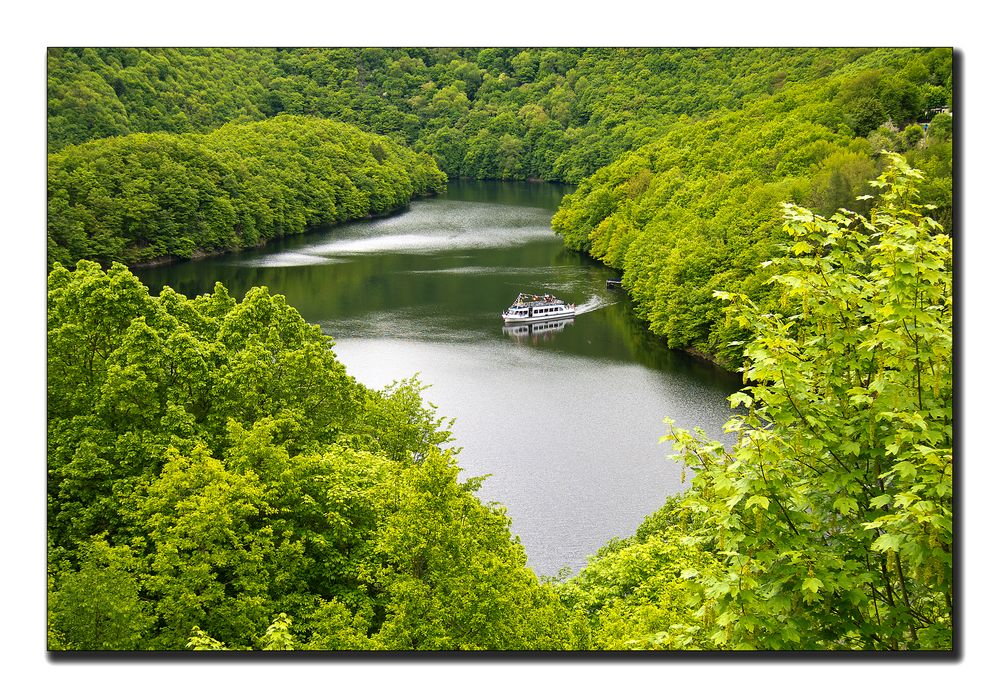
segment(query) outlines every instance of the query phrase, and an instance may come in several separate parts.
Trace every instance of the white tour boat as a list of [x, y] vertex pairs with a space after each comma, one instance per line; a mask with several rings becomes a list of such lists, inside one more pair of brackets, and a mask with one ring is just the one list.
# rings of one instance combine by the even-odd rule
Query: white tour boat
[[575, 316], [576, 308], [575, 304], [569, 304], [548, 294], [538, 295], [519, 293], [516, 299], [506, 311], [502, 313], [502, 317], [506, 323], [525, 322], [536, 323], [543, 320], [570, 318]]

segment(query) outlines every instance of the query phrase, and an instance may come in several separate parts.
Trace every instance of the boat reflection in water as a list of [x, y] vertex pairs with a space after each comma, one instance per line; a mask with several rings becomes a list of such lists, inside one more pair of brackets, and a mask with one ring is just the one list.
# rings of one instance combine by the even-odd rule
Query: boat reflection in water
[[573, 324], [574, 318], [565, 318], [563, 319], [554, 319], [535, 322], [503, 325], [502, 329], [504, 334], [519, 342], [530, 340], [534, 342], [551, 338], [555, 334]]

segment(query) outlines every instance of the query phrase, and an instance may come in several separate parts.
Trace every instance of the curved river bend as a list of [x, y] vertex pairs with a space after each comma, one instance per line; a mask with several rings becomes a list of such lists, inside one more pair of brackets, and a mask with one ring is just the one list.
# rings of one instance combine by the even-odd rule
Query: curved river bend
[[[684, 427], [700, 426], [717, 438], [729, 413], [725, 397], [740, 388], [739, 378], [678, 352], [667, 350], [637, 321], [623, 292], [604, 288], [613, 273], [581, 254], [566, 250], [548, 224], [567, 188], [552, 184], [451, 181], [447, 195], [415, 202], [403, 212], [385, 218], [342, 225], [252, 251], [136, 272], [155, 294], [165, 284], [188, 296], [209, 292], [219, 280], [238, 298], [257, 284], [284, 295], [307, 319], [335, 338], [335, 352], [351, 374], [375, 389], [415, 374], [429, 386], [424, 395], [443, 416], [456, 418], [453, 431], [465, 476], [489, 475], [479, 492], [480, 499], [505, 505], [536, 573], [553, 576], [564, 566], [576, 571], [610, 538], [630, 536], [644, 517], [683, 487], [680, 465], [668, 458], [671, 446], [659, 442], [666, 429], [661, 420], [668, 415]], [[579, 306], [577, 318], [548, 327], [505, 327], [499, 315], [519, 292], [550, 293]]]

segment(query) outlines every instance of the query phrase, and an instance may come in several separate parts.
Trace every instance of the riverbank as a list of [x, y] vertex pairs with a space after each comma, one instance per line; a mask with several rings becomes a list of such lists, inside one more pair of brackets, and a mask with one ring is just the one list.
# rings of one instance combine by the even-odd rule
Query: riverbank
[[[127, 264], [131, 270], [165, 266], [182, 262], [195, 261], [228, 255], [233, 253], [256, 249], [263, 250], [275, 240], [262, 240], [255, 244], [242, 247], [214, 250], [198, 250], [190, 256], [167, 255], [139, 262]], [[332, 225], [369, 220], [377, 220], [399, 214], [409, 209], [412, 201], [437, 196], [439, 192], [427, 192], [416, 196], [409, 201], [382, 212], [373, 212], [348, 221], [343, 221], [336, 223], [330, 222], [313, 226], [301, 232], [282, 238], [286, 240], [295, 237], [303, 237], [329, 230]]]

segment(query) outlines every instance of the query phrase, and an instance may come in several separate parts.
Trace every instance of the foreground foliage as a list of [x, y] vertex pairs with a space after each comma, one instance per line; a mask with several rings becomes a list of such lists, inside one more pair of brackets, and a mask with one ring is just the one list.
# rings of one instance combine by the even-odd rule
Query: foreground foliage
[[[49, 52], [49, 195], [48, 416], [49, 646], [54, 649], [946, 649], [952, 642], [951, 116], [929, 112], [951, 104], [951, 53], [944, 49], [320, 49], [54, 49]], [[239, 302], [222, 287], [192, 300], [166, 289], [154, 298], [125, 268], [75, 260], [145, 262], [255, 245], [318, 225], [384, 212], [440, 185], [447, 174], [582, 182], [552, 222], [569, 245], [618, 268], [641, 316], [670, 343], [742, 369], [751, 386], [734, 396], [731, 448], [679, 429], [669, 435], [694, 475], [691, 490], [648, 518], [632, 538], [610, 542], [573, 579], [538, 581], [501, 510], [478, 501], [475, 480], [463, 482], [446, 425], [423, 402], [416, 381], [370, 391], [347, 375], [323, 334], [267, 289], [253, 289]]]
[[265, 628], [283, 612], [294, 619], [302, 644], [319, 649], [551, 648], [558, 625], [549, 622], [555, 598], [534, 576], [502, 510], [484, 506], [474, 495], [478, 480], [461, 483], [447, 428], [419, 398], [419, 385], [409, 381], [380, 392], [367, 389], [350, 378], [330, 350], [331, 341], [278, 297], [256, 287], [239, 303], [218, 284], [214, 293], [189, 300], [166, 288], [155, 298], [120, 264], [105, 272], [95, 263], [82, 261], [75, 272], [57, 265], [49, 277], [49, 457], [50, 647], [60, 649], [181, 649], [194, 635], [235, 648], [269, 647]]
[[788, 255], [776, 261], [773, 282], [783, 291], [782, 313], [763, 313], [744, 295], [728, 295], [734, 320], [750, 329], [753, 337], [745, 349], [745, 376], [752, 385], [731, 399], [747, 411], [728, 425], [738, 439], [731, 450], [679, 429], [671, 432], [684, 459], [697, 473], [683, 503], [701, 525], [694, 536], [717, 550], [723, 568], [698, 572], [706, 597], [700, 612], [714, 618], [714, 643], [741, 648], [891, 649], [950, 648], [952, 627], [952, 339], [951, 240], [916, 201], [916, 185], [921, 175], [896, 157], [891, 171], [874, 183], [883, 193], [870, 218], [843, 211], [828, 219], [789, 204], [785, 209]]
[[749, 386], [730, 398], [737, 414], [727, 426], [736, 442], [730, 447], [707, 439], [703, 432], [672, 428], [667, 436], [694, 477], [690, 489], [647, 520], [630, 540], [612, 542], [559, 590], [576, 619], [577, 646], [604, 648], [819, 650], [951, 649], [954, 621], [952, 558], [952, 241], [916, 198], [922, 175], [897, 157], [872, 188], [881, 193], [869, 217], [843, 211], [827, 219], [789, 203], [784, 210], [785, 253], [765, 266], [782, 299], [779, 312], [764, 313], [745, 295], [719, 293], [729, 304], [730, 319], [748, 329], [752, 339], [742, 347]]

